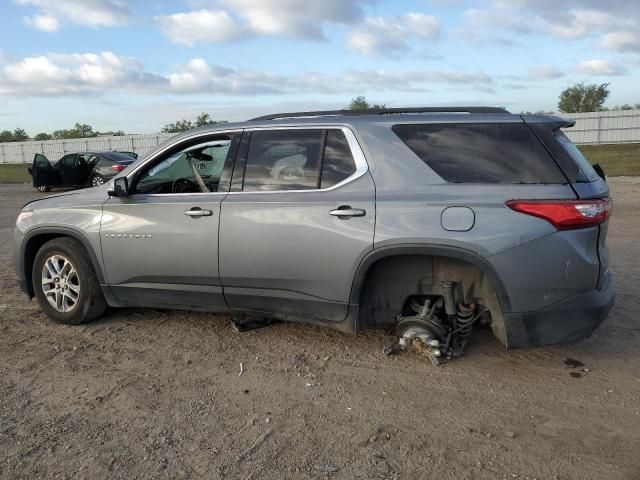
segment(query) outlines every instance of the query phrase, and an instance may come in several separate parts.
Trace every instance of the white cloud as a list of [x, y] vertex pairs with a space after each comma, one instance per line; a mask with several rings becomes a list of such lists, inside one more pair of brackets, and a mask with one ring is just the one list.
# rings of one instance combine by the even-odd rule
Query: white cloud
[[370, 17], [361, 25], [352, 30], [348, 36], [348, 44], [350, 48], [365, 54], [376, 54], [391, 56], [409, 51], [409, 43], [412, 39], [431, 40], [437, 38], [441, 29], [440, 21], [435, 17], [419, 13], [409, 13], [403, 16], [393, 17]]
[[39, 13], [33, 17], [26, 17], [34, 20], [28, 25], [39, 28], [35, 21], [38, 17], [46, 18], [45, 24], [52, 25], [56, 22], [61, 21], [90, 27], [115, 26], [126, 24], [133, 18], [133, 13], [124, 1], [118, 0], [13, 0], [19, 4], [25, 6], [35, 7]]
[[36, 15], [31, 17], [27, 16], [23, 17], [23, 22], [27, 25], [38, 30], [46, 32], [55, 32], [59, 30], [59, 22], [57, 18], [49, 15]]
[[591, 34], [595, 31], [612, 28], [617, 24], [616, 18], [612, 15], [605, 12], [593, 10], [571, 10], [567, 15], [557, 16], [547, 16], [543, 17], [545, 21], [545, 28], [552, 34], [559, 37], [572, 39], [585, 37]]
[[640, 36], [637, 32], [625, 31], [619, 32], [612, 32], [605, 35], [603, 37], [600, 44], [602, 48], [626, 52], [640, 52]]
[[176, 94], [274, 95], [298, 93], [324, 94], [329, 93], [344, 94], [361, 93], [368, 90], [385, 91], [399, 90], [421, 92], [436, 88], [466, 88], [485, 91], [491, 88], [493, 80], [484, 73], [447, 70], [351, 70], [333, 73], [306, 72], [292, 75], [281, 75], [253, 69], [234, 69], [210, 64], [202, 59], [193, 59], [184, 65], [178, 66], [174, 72], [163, 75], [146, 71], [142, 63], [134, 58], [118, 56], [110, 52], [97, 53], [51, 54], [14, 60], [5, 59], [4, 66], [0, 60], [0, 95], [28, 95], [32, 96], [104, 94], [116, 91], [139, 92], [145, 94]]
[[362, 17], [362, 4], [370, 0], [324, 0], [320, 1], [296, 0], [218, 0], [216, 9], [204, 9], [154, 17], [161, 30], [172, 42], [192, 45], [197, 42], [218, 42], [255, 35], [271, 36], [275, 35], [314, 40], [324, 40], [324, 24], [352, 24]]
[[575, 68], [577, 72], [588, 75], [607, 76], [625, 75], [627, 71], [623, 66], [610, 63], [609, 61], [600, 59], [592, 59], [590, 60], [583, 61], [577, 64]]
[[180, 13], [155, 17], [154, 19], [157, 23], [163, 34], [167, 37], [174, 43], [186, 44], [190, 46], [198, 42], [217, 42], [228, 41], [236, 38], [242, 33], [242, 29], [236, 23], [225, 11], [205, 10], [204, 9], [185, 13]]
[[0, 71], [0, 94], [21, 94], [37, 96], [75, 94], [98, 93], [108, 90], [159, 88], [168, 81], [164, 78], [144, 71], [142, 63], [130, 57], [119, 57], [110, 52], [96, 53], [51, 54], [35, 57], [29, 57], [11, 62], [6, 61], [4, 66]]
[[619, 51], [640, 52], [640, 41], [629, 32], [637, 32], [640, 28], [640, 2], [635, 0], [569, 0], [562, 2], [555, 0], [490, 0], [481, 8], [473, 8], [465, 11], [463, 22], [455, 31], [462, 38], [475, 41], [495, 40], [501, 38], [540, 34], [558, 38], [574, 40], [600, 38], [598, 46]]
[[564, 76], [564, 72], [550, 65], [540, 65], [531, 68], [529, 72], [530, 76], [537, 80], [544, 79], [553, 79], [560, 78]]

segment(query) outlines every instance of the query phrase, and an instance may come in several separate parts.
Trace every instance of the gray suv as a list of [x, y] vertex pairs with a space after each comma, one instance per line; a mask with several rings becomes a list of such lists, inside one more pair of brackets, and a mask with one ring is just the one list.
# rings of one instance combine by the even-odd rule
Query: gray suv
[[44, 313], [60, 323], [77, 324], [100, 317], [107, 307], [147, 307], [249, 313], [238, 317], [319, 323], [353, 333], [368, 327], [395, 327], [400, 348], [420, 340], [433, 357], [459, 354], [476, 324], [488, 324], [499, 341], [509, 348], [570, 341], [589, 336], [605, 318], [615, 301], [606, 241], [611, 202], [607, 184], [561, 131], [573, 122], [554, 116], [522, 116], [491, 107], [455, 107], [290, 113], [261, 117], [247, 122], [194, 129], [170, 139], [102, 187], [52, 195], [27, 204], [18, 217], [15, 234], [17, 271], [26, 295], [36, 297]]

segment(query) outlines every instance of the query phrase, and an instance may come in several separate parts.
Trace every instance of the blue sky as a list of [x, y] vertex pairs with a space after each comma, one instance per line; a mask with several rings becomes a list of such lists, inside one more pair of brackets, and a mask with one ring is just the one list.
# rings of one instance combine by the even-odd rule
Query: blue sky
[[157, 132], [165, 123], [206, 111], [215, 118], [236, 121], [275, 111], [341, 108], [356, 94], [389, 106], [478, 104], [504, 106], [512, 110], [555, 110], [560, 90], [578, 81], [612, 84], [608, 105], [640, 102], [640, 2], [625, 0], [487, 0], [479, 1], [445, 0], [386, 1], [382, 0], [191, 0], [178, 1], [62, 0], [3, 0], [0, 9], [0, 130], [21, 127], [32, 133], [70, 127], [76, 122], [88, 123], [100, 130], [124, 130], [131, 133]]

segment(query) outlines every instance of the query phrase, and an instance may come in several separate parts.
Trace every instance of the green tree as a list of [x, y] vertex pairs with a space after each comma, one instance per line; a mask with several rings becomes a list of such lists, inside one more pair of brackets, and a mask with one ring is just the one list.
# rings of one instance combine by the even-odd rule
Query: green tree
[[193, 123], [189, 120], [183, 119], [177, 121], [173, 123], [166, 124], [161, 130], [161, 132], [166, 133], [178, 133], [186, 131], [194, 128]]
[[604, 103], [608, 97], [610, 92], [608, 88], [609, 84], [605, 83], [600, 85], [592, 84], [577, 83], [569, 87], [562, 91], [559, 97], [558, 107], [561, 112], [566, 113], [588, 112], [601, 111]]
[[357, 96], [352, 99], [349, 105], [346, 109], [353, 110], [381, 109], [387, 108], [385, 104], [371, 104], [366, 100], [365, 96]]
[[82, 124], [76, 123], [73, 130], [77, 132], [79, 138], [82, 138], [93, 137], [97, 136], [97, 132], [94, 132], [92, 126], [86, 124]]
[[194, 128], [213, 125], [224, 124], [229, 122], [225, 120], [221, 120], [217, 121], [212, 119], [209, 113], [201, 112], [193, 123], [191, 120], [185, 119], [179, 120], [173, 123], [164, 124], [166, 125], [160, 130], [165, 133], [180, 133]]
[[13, 133], [9, 130], [4, 130], [0, 132], [0, 142], [9, 142], [13, 141]]
[[35, 135], [34, 140], [39, 141], [43, 141], [50, 140], [54, 137], [53, 136], [47, 133], [42, 132]]
[[16, 128], [13, 133], [13, 141], [14, 141], [18, 142], [28, 140], [29, 137], [25, 130], [21, 128]]
[[82, 138], [93, 137], [97, 136], [97, 132], [94, 131], [92, 126], [85, 124], [76, 123], [72, 129], [67, 129], [57, 130], [53, 132], [53, 137], [56, 139], [65, 139]]

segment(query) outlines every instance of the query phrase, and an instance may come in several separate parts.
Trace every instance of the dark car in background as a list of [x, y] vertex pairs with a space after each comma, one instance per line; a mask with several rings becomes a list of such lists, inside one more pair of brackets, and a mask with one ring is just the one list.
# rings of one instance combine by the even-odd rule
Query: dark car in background
[[134, 162], [137, 155], [130, 152], [110, 152], [78, 152], [65, 155], [57, 161], [51, 162], [43, 154], [35, 154], [32, 167], [27, 168], [33, 179], [33, 186], [43, 193], [54, 187], [75, 187], [98, 186], [103, 184]]

